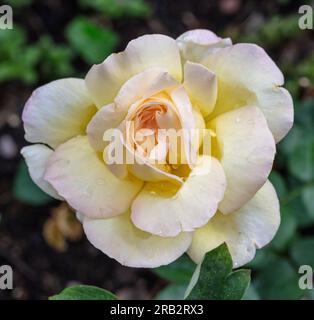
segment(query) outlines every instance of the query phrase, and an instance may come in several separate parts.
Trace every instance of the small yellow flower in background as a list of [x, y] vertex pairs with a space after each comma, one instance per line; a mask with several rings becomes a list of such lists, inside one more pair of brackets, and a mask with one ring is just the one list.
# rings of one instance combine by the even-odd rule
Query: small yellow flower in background
[[[130, 42], [124, 52], [110, 55], [103, 63], [93, 66], [84, 80], [71, 78], [54, 81], [35, 90], [25, 106], [23, 118], [27, 141], [37, 144], [26, 147], [21, 151], [28, 165], [31, 177], [40, 188], [57, 199], [66, 201], [77, 213], [88, 239], [94, 246], [124, 265], [135, 267], [155, 267], [171, 263], [185, 252], [196, 262], [200, 262], [205, 254], [226, 241], [236, 267], [243, 265], [253, 259], [256, 249], [265, 246], [274, 236], [280, 223], [279, 205], [276, 193], [268, 179], [273, 163], [277, 143], [287, 134], [293, 123], [293, 104], [290, 94], [282, 87], [284, 80], [282, 73], [262, 48], [252, 44], [232, 44], [231, 39], [221, 39], [208, 30], [191, 30], [175, 40], [165, 35], [145, 35]], [[110, 144], [103, 136], [112, 129], [119, 129], [121, 143], [126, 155], [135, 155], [136, 162], [111, 163], [107, 161], [111, 153]], [[175, 149], [169, 141], [161, 139], [157, 132], [163, 129], [187, 132], [199, 132], [207, 127], [211, 135], [198, 139], [188, 134], [182, 134], [182, 148]], [[210, 141], [211, 153], [200, 151]], [[170, 161], [173, 154], [177, 156], [177, 164]], [[143, 129], [150, 134], [138, 135]], [[132, 130], [127, 126], [129, 122], [133, 123]]]
[[54, 249], [59, 252], [64, 252], [68, 249], [68, 245], [67, 240], [72, 241], [79, 241], [82, 237], [83, 232], [81, 225], [77, 219], [76, 220], [75, 214], [64, 202], [58, 207], [53, 209], [51, 215], [45, 222], [43, 226], [43, 236], [46, 242]]

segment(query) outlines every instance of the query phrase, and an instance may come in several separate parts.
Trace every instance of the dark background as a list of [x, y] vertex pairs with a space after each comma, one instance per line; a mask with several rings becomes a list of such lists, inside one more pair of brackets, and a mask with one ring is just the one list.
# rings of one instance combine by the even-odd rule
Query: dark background
[[298, 288], [298, 267], [302, 264], [314, 265], [314, 62], [314, 51], [313, 30], [299, 30], [298, 23], [300, 5], [312, 2], [285, 0], [278, 1], [204, 0], [183, 0], [177, 1], [155, 0], [66, 0], [7, 0], [0, 3], [12, 5], [14, 13], [14, 30], [0, 30], [0, 265], [10, 264], [14, 271], [14, 290], [0, 291], [0, 299], [46, 299], [69, 285], [78, 283], [91, 284], [111, 290], [123, 299], [146, 299], [179, 297], [193, 268], [193, 264], [186, 258], [167, 268], [162, 268], [154, 272], [149, 270], [126, 268], [102, 254], [87, 241], [69, 208], [47, 197], [34, 186], [18, 151], [26, 144], [20, 116], [25, 102], [35, 88], [52, 80], [64, 77], [83, 77], [93, 63], [99, 63], [111, 52], [123, 50], [131, 39], [147, 33], [163, 33], [175, 38], [189, 29], [207, 28], [222, 36], [231, 37], [234, 42], [253, 42], [263, 46], [284, 72], [286, 80], [286, 86], [294, 98], [296, 114], [296, 126], [280, 145], [271, 179], [275, 185], [281, 201], [282, 224], [278, 233], [271, 245], [260, 251], [255, 259], [249, 266], [253, 271], [253, 282], [246, 299], [310, 299], [314, 296], [313, 291], [303, 291]]

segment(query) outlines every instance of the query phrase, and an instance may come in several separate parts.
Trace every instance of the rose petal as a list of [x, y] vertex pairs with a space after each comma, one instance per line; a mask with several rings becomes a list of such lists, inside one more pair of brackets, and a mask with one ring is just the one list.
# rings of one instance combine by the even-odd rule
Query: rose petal
[[142, 36], [130, 42], [123, 53], [110, 55], [102, 64], [94, 65], [86, 76], [86, 84], [94, 102], [99, 107], [113, 102], [123, 83], [133, 76], [151, 67], [157, 67], [165, 70], [178, 81], [181, 82], [182, 74], [182, 70], [179, 49], [175, 41], [171, 38], [163, 35], [154, 34]]
[[[150, 184], [146, 184], [134, 201], [132, 205], [132, 213], [131, 218], [134, 224], [140, 229], [163, 237], [174, 236], [178, 235], [181, 231], [191, 231], [204, 225], [215, 214], [219, 202], [223, 196], [225, 188], [225, 177], [222, 167], [216, 159], [206, 156], [202, 156], [199, 160], [196, 166], [180, 189], [169, 195], [170, 185], [165, 185], [164, 189], [162, 185]], [[162, 193], [158, 192], [161, 187], [165, 191]]]
[[218, 96], [216, 106], [213, 113], [211, 114], [211, 118], [228, 111], [248, 104], [258, 106], [263, 112], [267, 120], [270, 129], [277, 143], [287, 134], [291, 127], [293, 122], [293, 107], [292, 100], [288, 92], [280, 87], [285, 82], [281, 72], [264, 50], [256, 45], [250, 44], [238, 44], [231, 47], [222, 49], [219, 52], [208, 55], [201, 63], [215, 73], [218, 79]]
[[198, 264], [207, 252], [212, 250], [224, 242], [226, 242], [232, 256], [234, 267], [239, 267], [249, 262], [254, 258], [256, 248], [261, 248], [270, 242], [276, 233], [280, 223], [280, 216], [279, 203], [276, 192], [271, 183], [268, 180], [265, 184], [247, 204], [230, 215], [225, 215], [218, 213], [209, 221], [207, 225], [197, 230], [193, 235], [192, 245], [188, 251], [189, 256]]
[[107, 144], [103, 138], [106, 130], [118, 127], [120, 123], [124, 120], [127, 114], [133, 108], [129, 108], [134, 104], [138, 105], [137, 101], [141, 101], [163, 90], [171, 88], [178, 85], [178, 82], [171, 77], [168, 73], [158, 68], [151, 68], [132, 77], [124, 84], [122, 86], [115, 100], [115, 104], [110, 104], [101, 108], [96, 114], [88, 125], [87, 132], [91, 146], [98, 151], [103, 151]]
[[257, 93], [257, 98], [258, 104], [261, 108], [267, 120], [268, 125], [272, 132], [277, 143], [284, 138], [291, 128], [293, 124], [294, 118], [294, 114], [293, 103], [292, 98], [290, 94], [285, 88], [279, 87], [275, 87]]
[[132, 178], [121, 180], [115, 177], [109, 170], [103, 161], [101, 155], [97, 154], [90, 146], [86, 137], [79, 136], [70, 140], [56, 149], [55, 153], [51, 156], [48, 162], [45, 178], [73, 208], [91, 218], [106, 218], [118, 215], [124, 213], [130, 206], [134, 198], [142, 186], [142, 182]]
[[272, 167], [275, 153], [275, 142], [264, 117], [259, 108], [253, 106], [240, 108], [223, 114], [211, 121], [209, 127], [216, 132], [218, 145], [220, 150], [221, 157], [220, 161], [226, 175], [227, 182], [227, 186], [224, 198], [219, 205], [219, 210], [225, 214], [233, 212], [244, 205], [247, 201], [251, 199], [258, 190], [263, 186], [267, 179]]
[[197, 106], [204, 117], [208, 116], [212, 111], [214, 109], [217, 97], [217, 80], [215, 74], [202, 65], [197, 63], [186, 62], [184, 69], [184, 86], [190, 97], [193, 106]]
[[103, 151], [108, 144], [108, 141], [105, 140], [104, 137], [105, 132], [109, 132], [110, 129], [118, 127], [121, 122], [125, 116], [125, 110], [121, 110], [116, 107], [115, 104], [111, 104], [105, 106], [98, 111], [94, 116], [90, 122], [87, 127], [87, 134], [90, 145], [97, 151]]
[[40, 142], [48, 145], [54, 148], [73, 137], [85, 133], [86, 127], [96, 109], [88, 95], [85, 85], [84, 80], [80, 79], [68, 78], [54, 81], [41, 87], [34, 91], [32, 95], [27, 102], [24, 109], [22, 117], [26, 134], [25, 139], [30, 142], [36, 143]]
[[229, 38], [222, 39], [212, 32], [208, 30], [202, 29], [194, 29], [196, 30], [191, 30], [184, 33], [180, 36], [176, 40], [180, 49], [183, 60], [188, 61], [198, 62], [209, 54], [213, 52], [218, 49], [226, 47], [232, 45], [231, 39]]
[[127, 159], [133, 159], [133, 163], [130, 164], [129, 161], [127, 166], [129, 171], [136, 177], [141, 180], [146, 181], [170, 181], [177, 185], [178, 184], [182, 184], [182, 178], [175, 175], [171, 173], [166, 171], [166, 165], [153, 162], [152, 164], [148, 158], [142, 156], [132, 150], [128, 145], [129, 144], [124, 143], [125, 148], [127, 155]]
[[148, 98], [168, 88], [171, 88], [180, 84], [166, 71], [159, 68], [150, 68], [132, 77], [127, 81], [123, 84], [116, 97], [114, 101], [118, 109], [123, 109], [127, 111], [132, 104], [141, 99]]
[[196, 159], [196, 153], [197, 151], [195, 147], [194, 142], [195, 141], [194, 136], [196, 128], [196, 120], [194, 116], [193, 109], [189, 97], [186, 92], [183, 86], [181, 86], [171, 91], [170, 96], [175, 106], [176, 106], [181, 123], [181, 127], [183, 130], [183, 136], [185, 151], [185, 161], [190, 165], [195, 163]]
[[126, 213], [115, 218], [95, 220], [85, 219], [83, 224], [86, 235], [90, 242], [97, 248], [107, 255], [116, 260], [123, 265], [131, 267], [154, 268], [162, 265], [166, 265], [172, 262], [182, 255], [187, 249], [191, 243], [192, 234], [188, 233], [182, 233], [176, 237], [170, 238], [164, 238], [149, 234], [138, 229], [131, 223], [129, 213]]
[[21, 150], [21, 153], [25, 159], [27, 165], [29, 170], [30, 175], [35, 184], [42, 190], [52, 197], [59, 200], [63, 200], [57, 192], [52, 186], [51, 184], [44, 179], [44, 176], [48, 160], [54, 151], [46, 146], [44, 145], [37, 144], [25, 147]]

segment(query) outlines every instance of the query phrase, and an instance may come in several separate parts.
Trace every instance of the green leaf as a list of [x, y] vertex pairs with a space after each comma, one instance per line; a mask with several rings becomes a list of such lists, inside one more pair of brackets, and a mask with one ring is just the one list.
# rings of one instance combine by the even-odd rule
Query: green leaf
[[192, 277], [194, 269], [195, 269], [195, 264], [187, 255], [183, 255], [178, 259], [174, 262], [168, 265], [152, 269], [152, 271], [162, 278], [178, 283], [183, 284], [188, 284], [191, 277]]
[[312, 237], [308, 236], [308, 237], [301, 238], [295, 241], [292, 246], [291, 249], [291, 255], [294, 260], [299, 266], [302, 265], [310, 265], [313, 269], [314, 267], [314, 237]]
[[223, 300], [238, 300], [242, 299], [245, 293], [249, 286], [250, 282], [250, 277], [251, 273], [250, 270], [246, 270], [242, 269], [241, 270], [237, 270], [233, 272], [226, 278], [225, 282], [222, 287], [222, 289], [220, 295], [220, 299]]
[[119, 41], [119, 38], [117, 34], [111, 30], [100, 26], [83, 17], [78, 17], [73, 20], [68, 26], [66, 30], [66, 35], [68, 40], [72, 46], [76, 51], [86, 62], [90, 64], [99, 63], [115, 50]]
[[37, 186], [32, 180], [29, 173], [27, 166], [23, 159], [18, 166], [17, 171], [14, 182], [13, 189], [13, 193], [16, 198], [21, 201], [28, 204], [37, 206], [45, 204], [53, 200], [50, 196], [45, 193], [40, 189]]
[[309, 185], [304, 188], [302, 192], [302, 199], [303, 203], [307, 210], [307, 212], [314, 220], [314, 185]]
[[171, 284], [161, 290], [155, 298], [155, 300], [183, 300], [185, 291], [186, 289], [186, 285], [178, 284]]
[[260, 300], [259, 294], [258, 293], [254, 285], [252, 283], [248, 288], [242, 300]]
[[303, 294], [302, 290], [298, 286], [299, 275], [297, 271], [291, 265], [287, 260], [279, 258], [277, 259], [260, 271], [255, 278], [255, 282], [256, 288], [261, 298], [261, 299], [278, 300], [291, 300], [299, 299]]
[[77, 285], [75, 286], [69, 287], [65, 289], [61, 292], [60, 293], [49, 298], [51, 300], [116, 300], [117, 298], [115, 295], [108, 291], [94, 286], [84, 285]]
[[244, 295], [250, 283], [250, 270], [237, 270], [232, 273], [232, 259], [227, 247], [226, 244], [222, 244], [217, 248], [207, 253], [204, 258], [202, 263], [198, 265], [193, 275], [185, 295], [187, 300], [240, 300]]

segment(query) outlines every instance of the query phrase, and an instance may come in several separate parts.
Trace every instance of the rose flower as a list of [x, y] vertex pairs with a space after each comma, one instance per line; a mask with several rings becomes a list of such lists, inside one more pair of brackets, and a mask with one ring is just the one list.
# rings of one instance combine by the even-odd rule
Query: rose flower
[[[165, 35], [146, 35], [131, 41], [123, 52], [111, 55], [100, 64], [92, 66], [85, 79], [70, 78], [54, 81], [35, 90], [25, 106], [23, 118], [27, 141], [35, 143], [22, 149], [32, 178], [39, 187], [54, 198], [66, 201], [77, 213], [88, 239], [95, 247], [124, 265], [135, 267], [155, 267], [170, 263], [186, 252], [198, 264], [206, 253], [226, 241], [236, 268], [253, 259], [256, 249], [265, 246], [274, 236], [280, 224], [279, 202], [273, 186], [267, 179], [272, 168], [277, 144], [287, 133], [293, 124], [293, 104], [290, 94], [282, 87], [284, 80], [282, 73], [263, 49], [253, 44], [232, 44], [231, 39], [221, 39], [208, 30], [194, 30], [185, 33], [175, 40]], [[181, 136], [174, 142], [164, 134], [171, 130]], [[120, 149], [120, 162], [112, 160]]]

